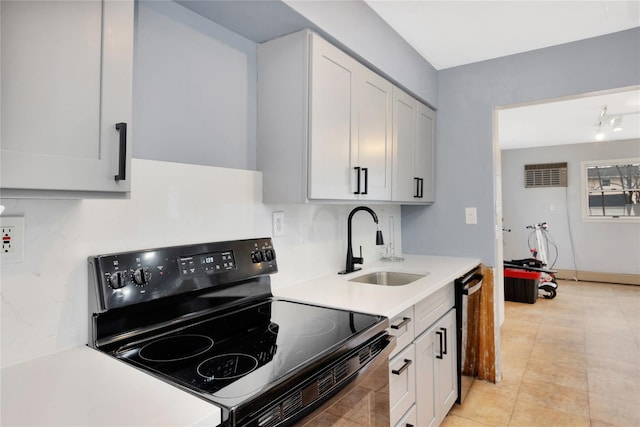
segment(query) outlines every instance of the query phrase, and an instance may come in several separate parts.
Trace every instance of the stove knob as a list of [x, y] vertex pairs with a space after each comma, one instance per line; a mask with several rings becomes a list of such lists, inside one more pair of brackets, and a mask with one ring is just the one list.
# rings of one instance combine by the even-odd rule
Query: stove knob
[[253, 263], [259, 263], [263, 261], [263, 255], [261, 251], [254, 251], [256, 252], [252, 252], [251, 257]]
[[114, 289], [118, 289], [122, 288], [127, 285], [126, 281], [126, 277], [123, 271], [118, 271], [110, 275], [109, 280], [109, 285]]
[[266, 261], [271, 261], [275, 259], [275, 252], [272, 250], [274, 249], [266, 249], [264, 252], [264, 257]]
[[144, 286], [144, 285], [148, 284], [151, 278], [151, 273], [149, 269], [147, 268], [140, 268], [135, 270], [132, 276], [133, 280], [134, 281], [136, 285]]

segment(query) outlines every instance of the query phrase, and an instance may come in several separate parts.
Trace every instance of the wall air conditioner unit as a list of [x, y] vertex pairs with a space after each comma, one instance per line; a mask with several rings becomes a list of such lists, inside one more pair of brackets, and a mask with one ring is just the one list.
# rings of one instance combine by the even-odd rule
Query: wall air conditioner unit
[[553, 163], [539, 164], [525, 165], [525, 188], [556, 187], [567, 187], [567, 162], [562, 163]]

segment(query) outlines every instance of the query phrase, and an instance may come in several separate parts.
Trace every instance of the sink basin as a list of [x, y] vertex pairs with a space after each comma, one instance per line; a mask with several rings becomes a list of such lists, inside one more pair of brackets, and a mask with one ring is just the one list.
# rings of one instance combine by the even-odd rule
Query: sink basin
[[362, 283], [385, 286], [401, 286], [409, 284], [426, 276], [427, 275], [385, 271], [380, 271], [358, 276], [348, 281]]

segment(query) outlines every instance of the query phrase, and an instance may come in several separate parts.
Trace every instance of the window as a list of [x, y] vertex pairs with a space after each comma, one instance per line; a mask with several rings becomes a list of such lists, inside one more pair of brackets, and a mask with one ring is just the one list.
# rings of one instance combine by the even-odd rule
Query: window
[[640, 158], [582, 162], [582, 179], [584, 192], [583, 201], [585, 219], [632, 220], [640, 220]]

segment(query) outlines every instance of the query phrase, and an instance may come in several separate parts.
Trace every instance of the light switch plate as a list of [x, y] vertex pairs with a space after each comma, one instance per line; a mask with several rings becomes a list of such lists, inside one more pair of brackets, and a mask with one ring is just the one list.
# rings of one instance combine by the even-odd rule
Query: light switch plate
[[19, 263], [24, 261], [24, 246], [25, 226], [24, 217], [10, 216], [0, 216], [0, 229], [2, 233], [2, 238], [1, 259], [3, 264], [8, 263]]
[[466, 208], [465, 209], [465, 220], [466, 224], [477, 224], [477, 208], [475, 207], [468, 207]]

